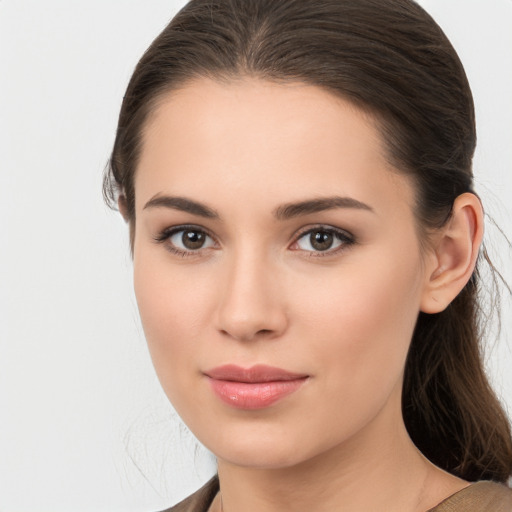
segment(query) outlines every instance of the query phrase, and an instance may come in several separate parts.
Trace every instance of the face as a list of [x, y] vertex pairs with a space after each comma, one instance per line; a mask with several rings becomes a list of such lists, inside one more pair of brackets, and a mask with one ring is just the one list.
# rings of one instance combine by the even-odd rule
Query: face
[[153, 362], [165, 393], [190, 429], [220, 460], [251, 467], [289, 467], [328, 452], [352, 446], [370, 432], [375, 439], [401, 422], [400, 393], [405, 359], [420, 306], [425, 277], [413, 211], [413, 190], [407, 179], [389, 168], [377, 129], [370, 118], [350, 104], [318, 88], [302, 84], [279, 85], [250, 79], [221, 84], [204, 78], [164, 97], [147, 124], [135, 182], [136, 216], [134, 251], [135, 293]]

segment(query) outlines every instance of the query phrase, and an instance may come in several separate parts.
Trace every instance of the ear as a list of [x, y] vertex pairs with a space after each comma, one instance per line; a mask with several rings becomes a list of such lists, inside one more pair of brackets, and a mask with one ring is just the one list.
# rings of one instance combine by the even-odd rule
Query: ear
[[120, 194], [118, 198], [118, 209], [126, 223], [127, 222], [129, 221], [128, 210], [127, 202], [126, 197], [124, 194]]
[[422, 297], [420, 309], [426, 313], [438, 313], [442, 311], [448, 306], [464, 287], [470, 278], [475, 267], [483, 234], [483, 211], [480, 201], [477, 196], [471, 193], [464, 193], [455, 200], [450, 218], [445, 226], [441, 228], [435, 238], [431, 256], [428, 260], [426, 272], [426, 281]]

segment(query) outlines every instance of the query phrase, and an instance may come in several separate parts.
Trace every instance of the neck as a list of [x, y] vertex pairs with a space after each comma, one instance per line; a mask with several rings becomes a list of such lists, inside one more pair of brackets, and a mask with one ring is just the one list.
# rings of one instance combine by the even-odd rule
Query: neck
[[381, 511], [422, 512], [436, 505], [445, 498], [464, 487], [466, 483], [444, 472], [427, 461], [410, 440], [400, 415], [400, 421], [393, 421], [393, 416], [385, 411], [353, 439], [291, 467], [271, 468], [240, 467], [219, 458], [218, 465], [223, 507], [223, 512], [275, 512], [285, 510], [294, 512], [343, 510], [353, 512]]

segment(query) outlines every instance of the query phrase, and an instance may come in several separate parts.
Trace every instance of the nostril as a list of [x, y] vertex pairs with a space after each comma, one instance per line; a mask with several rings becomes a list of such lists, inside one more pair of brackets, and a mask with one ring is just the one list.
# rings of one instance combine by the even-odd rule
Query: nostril
[[243, 341], [247, 341], [254, 340], [260, 338], [267, 338], [272, 336], [275, 331], [271, 329], [262, 329], [250, 332], [251, 331], [236, 331], [235, 329], [231, 330], [222, 329], [220, 331], [222, 335], [227, 336]]

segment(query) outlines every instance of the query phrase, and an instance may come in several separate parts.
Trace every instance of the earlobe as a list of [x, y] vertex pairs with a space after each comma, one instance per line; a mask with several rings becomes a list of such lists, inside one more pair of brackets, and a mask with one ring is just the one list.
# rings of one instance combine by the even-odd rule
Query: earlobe
[[454, 203], [451, 216], [445, 226], [441, 228], [433, 250], [433, 256], [427, 269], [426, 280], [421, 303], [421, 311], [428, 313], [438, 313], [442, 311], [448, 306], [464, 287], [469, 280], [475, 267], [483, 234], [483, 211], [480, 201], [476, 195], [471, 193], [465, 193], [456, 198]]

